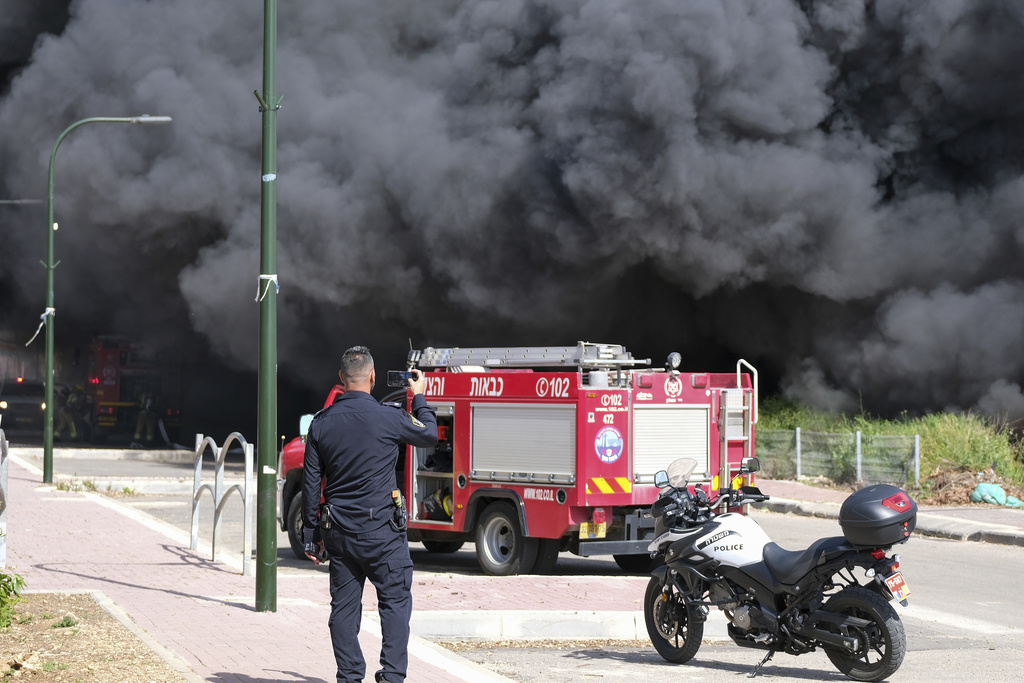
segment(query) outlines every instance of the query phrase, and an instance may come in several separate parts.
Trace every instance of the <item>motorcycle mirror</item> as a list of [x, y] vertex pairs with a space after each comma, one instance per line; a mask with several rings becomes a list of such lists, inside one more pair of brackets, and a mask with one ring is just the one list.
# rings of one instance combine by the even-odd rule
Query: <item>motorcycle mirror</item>
[[741, 467], [745, 470], [750, 473], [757, 473], [760, 469], [759, 461], [757, 457], [748, 457], [742, 459], [741, 463]]
[[659, 489], [667, 487], [669, 483], [668, 475], [666, 471], [662, 470], [657, 472], [654, 476], [654, 483]]

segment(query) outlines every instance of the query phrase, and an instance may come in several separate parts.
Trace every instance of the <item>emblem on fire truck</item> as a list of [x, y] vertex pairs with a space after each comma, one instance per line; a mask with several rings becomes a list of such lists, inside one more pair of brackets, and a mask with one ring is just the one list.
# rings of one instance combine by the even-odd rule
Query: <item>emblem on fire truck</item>
[[672, 398], [677, 398], [683, 393], [683, 382], [677, 377], [670, 376], [666, 379], [665, 386], [665, 392], [667, 397]]
[[616, 462], [622, 454], [624, 443], [622, 436], [618, 429], [613, 426], [606, 426], [599, 431], [595, 440], [595, 446], [597, 454], [600, 460], [607, 464]]

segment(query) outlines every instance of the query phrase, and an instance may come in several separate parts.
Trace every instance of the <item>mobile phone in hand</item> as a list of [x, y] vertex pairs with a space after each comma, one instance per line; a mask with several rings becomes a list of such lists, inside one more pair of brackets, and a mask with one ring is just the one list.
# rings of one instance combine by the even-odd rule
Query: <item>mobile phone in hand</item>
[[400, 388], [408, 388], [408, 381], [415, 378], [415, 373], [411, 371], [391, 371], [389, 370], [387, 374], [387, 384], [389, 387]]

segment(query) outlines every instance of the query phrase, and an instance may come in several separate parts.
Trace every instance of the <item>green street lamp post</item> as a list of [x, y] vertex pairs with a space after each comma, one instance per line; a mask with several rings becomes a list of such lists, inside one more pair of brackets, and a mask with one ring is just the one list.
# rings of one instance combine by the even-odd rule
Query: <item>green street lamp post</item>
[[259, 362], [258, 377], [257, 502], [257, 553], [255, 606], [257, 612], [277, 612], [277, 545], [275, 525], [276, 512], [277, 444], [277, 274], [276, 242], [277, 238], [277, 114], [281, 101], [276, 92], [277, 0], [264, 0], [263, 92], [255, 91], [262, 116], [260, 271]]
[[130, 117], [96, 117], [79, 120], [66, 128], [57, 139], [53, 147], [49, 162], [47, 200], [47, 261], [43, 264], [47, 271], [47, 291], [46, 308], [42, 317], [46, 328], [45, 373], [44, 459], [43, 466], [43, 483], [52, 483], [53, 473], [53, 414], [54, 398], [53, 393], [54, 371], [54, 270], [59, 262], [54, 263], [54, 234], [57, 228], [54, 218], [53, 200], [54, 190], [54, 164], [59, 145], [71, 131], [87, 123], [109, 122], [113, 123], [156, 124], [170, 123], [173, 119], [168, 116], [156, 116], [143, 115]]

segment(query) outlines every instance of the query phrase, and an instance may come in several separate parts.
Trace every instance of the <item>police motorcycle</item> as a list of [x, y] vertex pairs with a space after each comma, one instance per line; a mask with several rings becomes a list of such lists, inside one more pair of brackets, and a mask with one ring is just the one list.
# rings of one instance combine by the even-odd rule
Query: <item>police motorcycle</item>
[[728, 510], [770, 498], [754, 486], [734, 486], [742, 477], [760, 470], [757, 458], [744, 458], [735, 479], [719, 491], [705, 492], [702, 486], [687, 487], [698, 462], [683, 457], [655, 476], [660, 493], [650, 512], [655, 519], [655, 537], [649, 547], [653, 558], [665, 560], [652, 574], [644, 599], [646, 629], [657, 652], [670, 663], [685, 663], [697, 654], [711, 607], [721, 609], [727, 620], [728, 635], [739, 646], [768, 651], [749, 677], [755, 676], [777, 651], [798, 656], [821, 648], [838, 671], [857, 681], [881, 681], [900, 668], [906, 649], [905, 630], [889, 600], [897, 600], [906, 607], [909, 590], [899, 570], [899, 555], [889, 553], [892, 546], [906, 541], [916, 526], [917, 505], [905, 492], [892, 485], [869, 486], [849, 496], [840, 509], [839, 521], [845, 535], [819, 539], [804, 550], [788, 551], [775, 544], [752, 518]]

